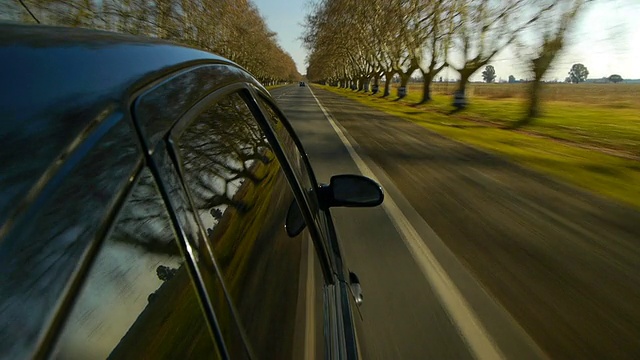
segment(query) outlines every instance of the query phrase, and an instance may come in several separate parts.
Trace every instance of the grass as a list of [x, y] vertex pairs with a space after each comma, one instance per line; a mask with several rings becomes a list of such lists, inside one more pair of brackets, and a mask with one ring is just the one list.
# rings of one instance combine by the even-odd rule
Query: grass
[[[555, 84], [544, 84], [542, 99], [549, 101], [561, 101], [582, 104], [597, 105], [605, 108], [630, 107], [640, 109], [640, 84], [570, 84], [559, 83]], [[528, 91], [528, 84], [524, 83], [508, 84], [492, 84], [472, 83], [470, 86], [470, 95], [475, 97], [494, 98], [526, 98]], [[434, 90], [439, 93], [444, 93], [453, 89], [453, 84], [437, 84]]]
[[[561, 95], [560, 88], [563, 92], [575, 85], [568, 84], [548, 84], [543, 91], [543, 98], [554, 94], [558, 96], [555, 101], [546, 100], [543, 104], [543, 116], [524, 130], [532, 133], [570, 142], [577, 146], [590, 147], [604, 151], [617, 153], [636, 159], [640, 158], [640, 85], [632, 84], [598, 84], [576, 85], [576, 92], [583, 99], [587, 99], [590, 103], [573, 102], [573, 96]], [[472, 96], [470, 107], [457, 117], [477, 122], [487, 122], [491, 125], [500, 126], [509, 126], [523, 117], [525, 113], [525, 100], [519, 96], [524, 96], [525, 84], [472, 84], [469, 92], [477, 94], [481, 91], [491, 97]], [[437, 110], [445, 114], [451, 110], [451, 98], [440, 88], [434, 96], [434, 102], [425, 106], [419, 106], [421, 110]], [[621, 95], [616, 95], [618, 99], [627, 99], [616, 102], [603, 96], [598, 101], [593, 97], [603, 92], [602, 88], [617, 89], [628, 89], [633, 96], [637, 91], [637, 97], [626, 98]], [[417, 103], [421, 98], [421, 90], [419, 86], [411, 86], [409, 90], [409, 95], [402, 103]], [[497, 97], [486, 90], [478, 91], [493, 86], [496, 93], [513, 88], [511, 98]], [[620, 106], [620, 102], [625, 102], [628, 106]]]
[[277, 84], [279, 85], [275, 85], [267, 86], [265, 87], [268, 91], [289, 85], [290, 84]]
[[462, 112], [448, 115], [452, 109], [450, 96], [436, 93], [432, 102], [425, 105], [414, 105], [422, 98], [419, 89], [410, 88], [408, 97], [400, 101], [393, 101], [395, 96], [387, 98], [326, 86], [318, 86], [390, 114], [406, 119], [445, 136], [506, 157], [517, 163], [636, 207], [640, 208], [640, 152], [640, 113], [634, 109], [610, 107], [602, 107], [603, 103], [585, 104], [564, 101], [548, 102], [543, 103], [545, 114], [540, 120], [525, 128], [526, 132], [507, 130], [500, 128], [521, 118], [524, 112], [523, 100], [515, 98], [490, 99], [473, 96], [469, 108]]

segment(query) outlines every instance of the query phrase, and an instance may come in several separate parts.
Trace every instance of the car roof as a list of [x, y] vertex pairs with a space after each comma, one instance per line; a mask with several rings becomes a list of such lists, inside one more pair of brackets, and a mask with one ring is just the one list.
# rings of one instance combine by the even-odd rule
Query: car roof
[[0, 110], [0, 235], [11, 210], [56, 160], [105, 110], [126, 106], [125, 100], [143, 85], [177, 69], [197, 64], [212, 63], [226, 64], [245, 71], [236, 64], [224, 58], [199, 50], [178, 45], [164, 41], [94, 30], [33, 25], [0, 24]]

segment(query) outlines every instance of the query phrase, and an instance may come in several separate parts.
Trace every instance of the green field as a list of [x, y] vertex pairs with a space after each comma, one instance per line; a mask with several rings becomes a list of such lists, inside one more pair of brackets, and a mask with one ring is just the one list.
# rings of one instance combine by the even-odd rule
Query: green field
[[[543, 100], [569, 102], [583, 104], [595, 105], [605, 108], [631, 108], [640, 109], [640, 84], [613, 83], [603, 84], [577, 84], [554, 83], [550, 84], [544, 84], [542, 96]], [[527, 96], [528, 84], [524, 83], [506, 84], [502, 83], [498, 84], [472, 83], [468, 87], [468, 95], [472, 97], [495, 99], [524, 98]], [[433, 92], [439, 94], [452, 94], [455, 89], [456, 83], [433, 83]], [[421, 92], [421, 84], [412, 84], [408, 87], [410, 92]]]
[[394, 90], [389, 98], [327, 86], [319, 86], [394, 115], [399, 116], [451, 138], [507, 157], [513, 161], [601, 194], [640, 208], [640, 84], [555, 84], [544, 86], [543, 116], [529, 126], [516, 131], [503, 128], [522, 118], [525, 112], [526, 84], [470, 84], [470, 106], [462, 112], [450, 115], [452, 98], [448, 94], [455, 90], [454, 84], [435, 84], [433, 101], [425, 105], [415, 105], [421, 98], [421, 85], [409, 85], [409, 96], [397, 102]]

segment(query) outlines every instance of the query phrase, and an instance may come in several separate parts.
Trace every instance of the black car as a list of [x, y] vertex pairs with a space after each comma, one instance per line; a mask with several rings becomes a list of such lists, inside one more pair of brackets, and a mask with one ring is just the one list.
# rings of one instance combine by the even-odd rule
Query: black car
[[333, 206], [374, 206], [382, 203], [382, 190], [374, 181], [355, 175], [335, 176], [328, 185], [318, 185], [301, 143], [265, 88], [239, 66], [216, 55], [159, 41], [94, 31], [33, 26], [1, 25], [0, 30], [0, 120], [0, 262], [3, 271], [0, 286], [0, 358], [51, 357], [65, 359], [111, 358], [234, 358], [304, 358], [354, 359], [359, 356], [354, 323], [361, 296], [358, 278], [344, 265], [329, 210]]
[[305, 83], [306, 82], [299, 82], [299, 86], [302, 87], [306, 86]]

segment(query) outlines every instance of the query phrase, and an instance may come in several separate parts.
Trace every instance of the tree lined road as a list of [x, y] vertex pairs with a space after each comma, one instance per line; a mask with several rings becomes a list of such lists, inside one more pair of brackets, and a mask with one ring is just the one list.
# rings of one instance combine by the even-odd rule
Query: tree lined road
[[[361, 278], [365, 299], [361, 310], [364, 321], [359, 332], [364, 358], [396, 359], [447, 358], [604, 358], [634, 358], [640, 354], [640, 279], [639, 214], [632, 210], [518, 167], [502, 159], [438, 136], [415, 124], [393, 117], [320, 89], [292, 86], [271, 91], [300, 136], [319, 180], [327, 182], [332, 174], [361, 173], [375, 176], [385, 188], [387, 198], [383, 207], [368, 209], [334, 209], [333, 213], [347, 263]], [[315, 96], [335, 120], [328, 120]]]

